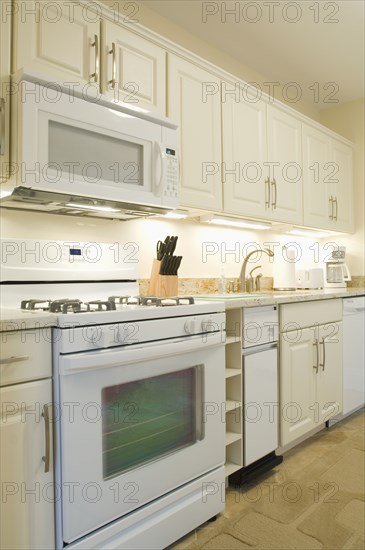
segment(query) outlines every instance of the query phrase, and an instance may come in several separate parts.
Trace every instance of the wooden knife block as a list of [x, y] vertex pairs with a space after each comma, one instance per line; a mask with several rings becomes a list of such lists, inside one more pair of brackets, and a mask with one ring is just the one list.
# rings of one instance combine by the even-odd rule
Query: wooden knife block
[[165, 297], [174, 297], [178, 295], [178, 275], [159, 275], [161, 261], [154, 259], [153, 262], [149, 286], [148, 292], [150, 296]]

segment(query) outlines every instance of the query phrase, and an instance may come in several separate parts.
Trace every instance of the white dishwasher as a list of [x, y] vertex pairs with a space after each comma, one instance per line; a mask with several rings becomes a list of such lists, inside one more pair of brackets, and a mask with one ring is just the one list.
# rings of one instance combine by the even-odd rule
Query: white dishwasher
[[364, 340], [365, 328], [365, 296], [349, 298], [343, 299], [343, 415], [346, 415], [363, 406], [365, 402], [365, 344]]
[[244, 483], [265, 472], [282, 462], [282, 457], [276, 455], [275, 451], [278, 447], [278, 421], [279, 417], [278, 398], [278, 358], [277, 354], [278, 328], [278, 311], [277, 306], [262, 306], [242, 309], [242, 328], [243, 410], [243, 468], [231, 475], [229, 481], [235, 485]]

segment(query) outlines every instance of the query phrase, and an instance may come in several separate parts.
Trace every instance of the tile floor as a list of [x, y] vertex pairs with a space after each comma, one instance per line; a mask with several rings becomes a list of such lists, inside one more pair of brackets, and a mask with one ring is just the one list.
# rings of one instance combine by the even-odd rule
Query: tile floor
[[170, 550], [193, 550], [197, 549], [224, 550], [250, 548], [254, 550], [288, 549], [365, 550], [365, 495], [365, 462], [364, 458], [365, 422], [365, 413], [363, 409], [329, 429], [323, 430], [284, 455], [284, 462], [263, 478], [241, 490], [229, 488], [226, 493], [226, 504], [224, 513], [219, 515], [216, 521], [207, 523], [171, 546]]

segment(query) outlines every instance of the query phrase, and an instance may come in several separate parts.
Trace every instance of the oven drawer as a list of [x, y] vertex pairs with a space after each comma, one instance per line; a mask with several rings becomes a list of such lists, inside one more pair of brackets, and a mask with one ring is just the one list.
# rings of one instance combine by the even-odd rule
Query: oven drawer
[[43, 332], [39, 330], [23, 330], [14, 332], [5, 332], [1, 333], [0, 363], [0, 386], [5, 386], [21, 382], [45, 378], [52, 376], [52, 364], [51, 343], [45, 340]]

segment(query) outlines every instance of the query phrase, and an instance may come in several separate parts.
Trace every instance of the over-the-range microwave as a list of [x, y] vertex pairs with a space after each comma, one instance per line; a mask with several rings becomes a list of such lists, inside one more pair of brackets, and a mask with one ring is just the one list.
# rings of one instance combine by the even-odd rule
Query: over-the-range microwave
[[179, 159], [177, 126], [170, 120], [141, 114], [133, 110], [102, 102], [87, 100], [38, 83], [21, 81], [14, 99], [12, 128], [16, 130], [11, 169], [16, 179], [16, 187], [9, 198], [1, 206], [16, 207], [33, 208], [44, 210], [66, 213], [78, 211], [118, 217], [118, 210], [134, 210], [141, 212], [163, 212], [179, 205]]

